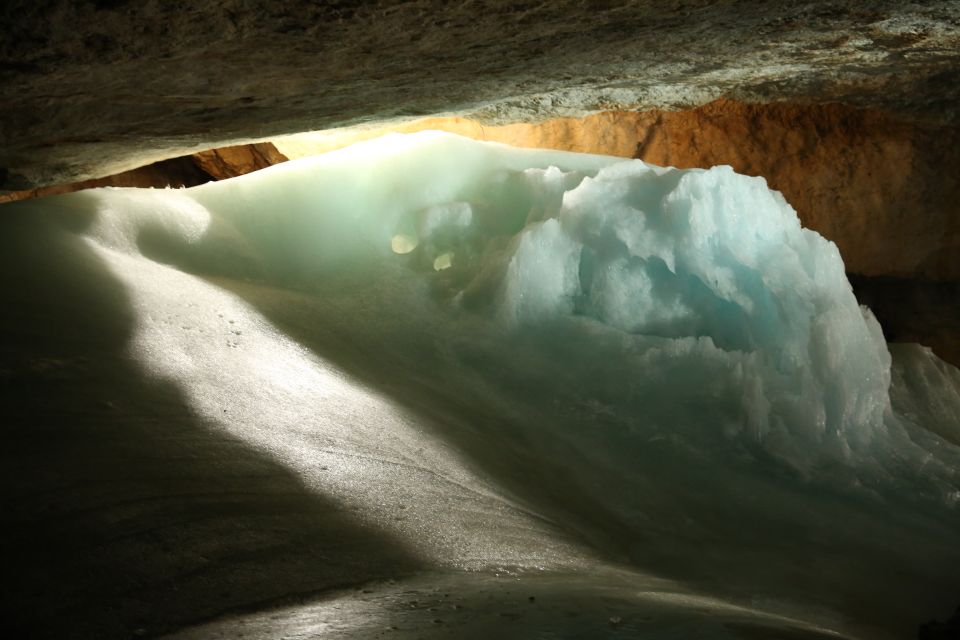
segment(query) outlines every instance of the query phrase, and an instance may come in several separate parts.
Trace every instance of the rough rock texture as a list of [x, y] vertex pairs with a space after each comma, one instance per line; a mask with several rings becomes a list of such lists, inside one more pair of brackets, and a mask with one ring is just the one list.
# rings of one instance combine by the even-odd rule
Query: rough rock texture
[[213, 180], [211, 176], [198, 167], [191, 156], [181, 156], [105, 177], [71, 183], [47, 186], [12, 192], [0, 193], [0, 203], [61, 194], [98, 187], [171, 187], [175, 188], [195, 186]]
[[168, 187], [177, 188], [194, 186], [215, 180], [227, 179], [255, 171], [288, 160], [269, 142], [207, 150], [190, 156], [184, 156], [162, 161], [110, 176], [79, 182], [37, 188], [0, 194], [0, 203], [72, 192], [85, 189], [110, 186], [117, 187]]
[[275, 146], [269, 143], [255, 143], [257, 144], [230, 146], [203, 151], [191, 156], [198, 167], [213, 178], [219, 180], [239, 176], [286, 161], [286, 157], [277, 150]]
[[953, 1], [906, 3], [895, 0], [774, 1], [616, 0], [594, 3], [566, 0], [516, 2], [512, 0], [335, 2], [216, 0], [205, 3], [113, 0], [9, 0], [0, 6], [0, 188], [12, 190], [104, 176], [161, 159], [235, 142], [266, 139], [279, 134], [388, 119], [454, 112], [477, 115], [486, 122], [537, 120], [601, 110], [696, 106], [721, 96], [756, 101], [841, 102], [886, 109], [920, 120], [954, 121], [960, 90], [960, 3]]

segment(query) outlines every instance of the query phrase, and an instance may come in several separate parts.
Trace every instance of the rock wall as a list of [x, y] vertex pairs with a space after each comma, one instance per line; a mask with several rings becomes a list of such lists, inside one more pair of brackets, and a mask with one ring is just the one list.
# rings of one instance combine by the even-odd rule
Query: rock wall
[[960, 2], [903, 2], [899, 0], [765, 0], [649, 0], [586, 2], [581, 0], [433, 2], [417, 0], [342, 0], [337, 2], [216, 0], [193, 2], [154, 0], [3, 0], [0, 11], [0, 190], [15, 190], [100, 177], [201, 149], [268, 139], [285, 134], [403, 118], [458, 114], [493, 124], [582, 116], [600, 111], [692, 108], [723, 96], [750, 102], [835, 102], [883, 109], [916, 118], [956, 123], [960, 86]]
[[231, 178], [264, 168], [287, 160], [271, 143], [257, 143], [206, 150], [196, 154], [169, 159], [103, 178], [0, 194], [0, 203], [59, 194], [97, 187], [131, 187], [176, 188], [196, 186], [210, 181]]
[[885, 337], [890, 342], [915, 342], [929, 347], [942, 359], [960, 368], [960, 282], [935, 282], [916, 279], [904, 279], [884, 277], [867, 277], [850, 275], [850, 280], [859, 302], [869, 307], [881, 323]]
[[192, 159], [198, 167], [214, 179], [219, 180], [238, 176], [271, 166], [286, 161], [287, 157], [280, 153], [272, 143], [256, 143], [255, 144], [231, 146], [203, 151], [193, 155]]

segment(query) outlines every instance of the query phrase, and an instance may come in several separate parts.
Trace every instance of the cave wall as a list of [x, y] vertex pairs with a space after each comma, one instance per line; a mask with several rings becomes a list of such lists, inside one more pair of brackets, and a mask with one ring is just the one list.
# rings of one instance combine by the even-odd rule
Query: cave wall
[[960, 91], [960, 3], [840, 0], [754, 2], [750, 0], [612, 0], [588, 4], [578, 0], [446, 2], [407, 0], [311, 2], [304, 0], [249, 1], [5, 0], [0, 13], [0, 190], [19, 190], [102, 177], [160, 160], [209, 148], [269, 139], [284, 134], [396, 119], [440, 115], [466, 115], [487, 124], [530, 122], [607, 111], [692, 108], [722, 97], [749, 102], [841, 103], [884, 110], [917, 121], [956, 122]]
[[175, 188], [196, 186], [207, 182], [235, 177], [274, 165], [287, 160], [271, 143], [260, 143], [224, 147], [202, 151], [195, 154], [168, 159], [109, 176], [78, 182], [54, 185], [0, 194], [0, 203], [68, 193], [85, 189], [104, 187]]

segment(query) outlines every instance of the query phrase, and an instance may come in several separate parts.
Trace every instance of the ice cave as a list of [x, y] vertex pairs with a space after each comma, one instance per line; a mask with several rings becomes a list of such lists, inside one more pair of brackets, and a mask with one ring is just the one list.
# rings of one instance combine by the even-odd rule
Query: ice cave
[[960, 636], [960, 2], [868, 2], [754, 3], [744, 2], [275, 2], [146, 3], [14, 0], [0, 9], [0, 252], [2, 288], [3, 628], [21, 638], [519, 638], [642, 638], [648, 640], [941, 640]]

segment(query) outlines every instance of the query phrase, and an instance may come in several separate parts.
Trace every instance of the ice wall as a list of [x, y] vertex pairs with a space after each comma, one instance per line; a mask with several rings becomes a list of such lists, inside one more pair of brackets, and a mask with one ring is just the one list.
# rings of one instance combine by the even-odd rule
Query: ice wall
[[390, 137], [290, 167], [282, 167], [227, 185], [209, 185], [189, 192], [197, 201], [226, 222], [264, 259], [266, 270], [302, 285], [344, 270], [358, 271], [387, 261], [409, 268], [411, 278], [442, 282], [451, 295], [449, 307], [463, 306], [495, 317], [502, 327], [526, 327], [587, 318], [645, 352], [646, 362], [632, 366], [639, 383], [670, 358], [725, 371], [708, 392], [740, 405], [738, 416], [715, 428], [747, 437], [798, 467], [816, 450], [815, 458], [846, 456], [850, 447], [866, 447], [888, 409], [889, 359], [877, 322], [854, 299], [835, 245], [800, 226], [792, 208], [760, 178], [741, 177], [728, 168], [682, 171], [594, 156], [526, 151], [472, 143], [445, 134]]
[[98, 242], [125, 252], [140, 252], [200, 272], [257, 279], [308, 290], [340, 280], [386, 302], [405, 286], [428, 287], [388, 303], [407, 317], [431, 308], [429, 326], [453, 342], [476, 330], [504, 336], [557, 334], [555, 343], [544, 350], [575, 351], [567, 366], [592, 367], [598, 359], [633, 382], [613, 404], [627, 412], [636, 397], [649, 397], [641, 430], [738, 441], [806, 475], [822, 464], [884, 465], [880, 451], [906, 446], [907, 435], [890, 420], [890, 357], [876, 321], [854, 298], [836, 247], [812, 231], [802, 229], [792, 208], [761, 179], [737, 175], [727, 167], [681, 171], [603, 156], [517, 149], [431, 132], [407, 136], [393, 135], [319, 157], [282, 165], [239, 179], [178, 191], [104, 190], [77, 197], [97, 200], [98, 215], [90, 233]]

